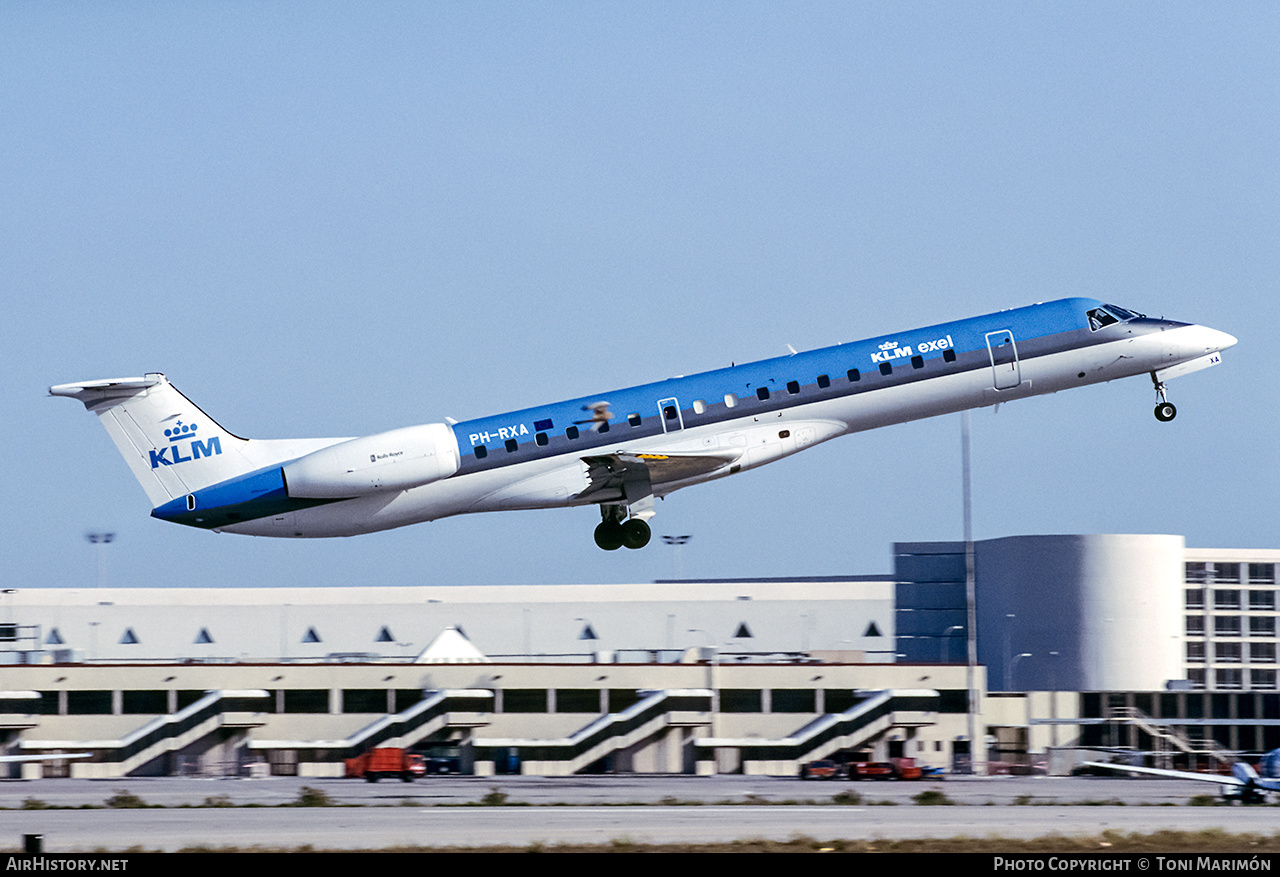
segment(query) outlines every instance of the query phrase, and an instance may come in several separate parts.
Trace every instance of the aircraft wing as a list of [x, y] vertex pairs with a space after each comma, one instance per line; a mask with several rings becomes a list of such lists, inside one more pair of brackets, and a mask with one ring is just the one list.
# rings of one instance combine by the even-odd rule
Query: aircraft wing
[[1081, 766], [1107, 769], [1122, 772], [1168, 777], [1217, 783], [1222, 785], [1238, 787], [1248, 785], [1247, 782], [1237, 777], [1167, 769], [1140, 767], [1122, 764], [1091, 762], [1084, 762]]
[[606, 455], [582, 457], [588, 468], [587, 476], [589, 484], [578, 497], [607, 499], [622, 495], [625, 483], [639, 481], [654, 485], [678, 481], [703, 475], [732, 464], [742, 453], [736, 450], [701, 454], [664, 454], [619, 452]]

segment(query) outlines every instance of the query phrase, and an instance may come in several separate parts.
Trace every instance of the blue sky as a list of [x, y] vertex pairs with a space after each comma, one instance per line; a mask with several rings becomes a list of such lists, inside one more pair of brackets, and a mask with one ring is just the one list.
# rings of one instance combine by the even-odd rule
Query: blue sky
[[[1221, 366], [1171, 383], [1178, 420], [1157, 424], [1149, 382], [1136, 379], [974, 412], [975, 536], [1085, 532], [1173, 532], [1202, 547], [1278, 547], [1275, 404], [1280, 222], [1280, 10], [1268, 3], [66, 3], [8, 2], [0, 5], [0, 292], [5, 303], [0, 567], [8, 587], [92, 585], [96, 566], [85, 531], [114, 530], [104, 573], [107, 585], [388, 585], [645, 581], [674, 574], [672, 548], [604, 554], [593, 545], [594, 509], [475, 515], [348, 539], [280, 541], [212, 534], [151, 520], [146, 499], [95, 419], [73, 403], [43, 396], [49, 384], [160, 371], [231, 431], [251, 437], [357, 435], [450, 417], [464, 419], [664, 378], [1064, 296], [1085, 294], [1151, 314], [1207, 324], [1240, 337]], [[686, 576], [774, 576], [888, 572], [892, 542], [961, 537], [958, 415], [844, 438], [760, 470], [674, 495], [659, 503], [654, 532], [694, 534], [681, 559]]]

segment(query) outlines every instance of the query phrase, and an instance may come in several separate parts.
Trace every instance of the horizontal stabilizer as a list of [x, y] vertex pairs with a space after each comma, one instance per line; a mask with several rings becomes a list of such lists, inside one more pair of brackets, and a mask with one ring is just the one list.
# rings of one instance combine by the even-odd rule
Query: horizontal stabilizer
[[127, 378], [90, 381], [51, 386], [48, 391], [51, 396], [62, 396], [76, 399], [84, 404], [89, 411], [106, 403], [119, 402], [132, 397], [149, 388], [164, 382], [164, 375], [150, 375], [142, 378]]

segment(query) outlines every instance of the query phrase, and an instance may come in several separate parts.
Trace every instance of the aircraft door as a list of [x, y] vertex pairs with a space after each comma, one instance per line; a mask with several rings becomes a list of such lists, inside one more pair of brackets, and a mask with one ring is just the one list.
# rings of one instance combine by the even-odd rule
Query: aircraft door
[[674, 397], [665, 399], [659, 400], [658, 405], [660, 419], [665, 433], [683, 430], [683, 421], [679, 401]]
[[986, 340], [993, 369], [994, 388], [998, 390], [1013, 389], [1021, 384], [1020, 368], [1015, 341], [1011, 330], [1001, 330], [996, 332], [986, 333]]

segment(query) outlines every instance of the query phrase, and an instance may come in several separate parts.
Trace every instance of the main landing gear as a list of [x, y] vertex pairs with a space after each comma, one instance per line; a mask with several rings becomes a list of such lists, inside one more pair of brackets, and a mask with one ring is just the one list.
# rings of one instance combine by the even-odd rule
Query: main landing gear
[[1158, 401], [1155, 407], [1154, 412], [1156, 419], [1161, 422], [1167, 422], [1171, 421], [1176, 417], [1177, 409], [1173, 404], [1167, 401], [1165, 384], [1157, 379], [1154, 371], [1151, 374]]
[[604, 550], [611, 551], [624, 546], [629, 549], [637, 549], [645, 547], [651, 539], [651, 530], [645, 520], [635, 517], [624, 521], [622, 517], [625, 513], [624, 507], [615, 505], [601, 505], [601, 511], [603, 519], [594, 532], [594, 538], [597, 545]]

